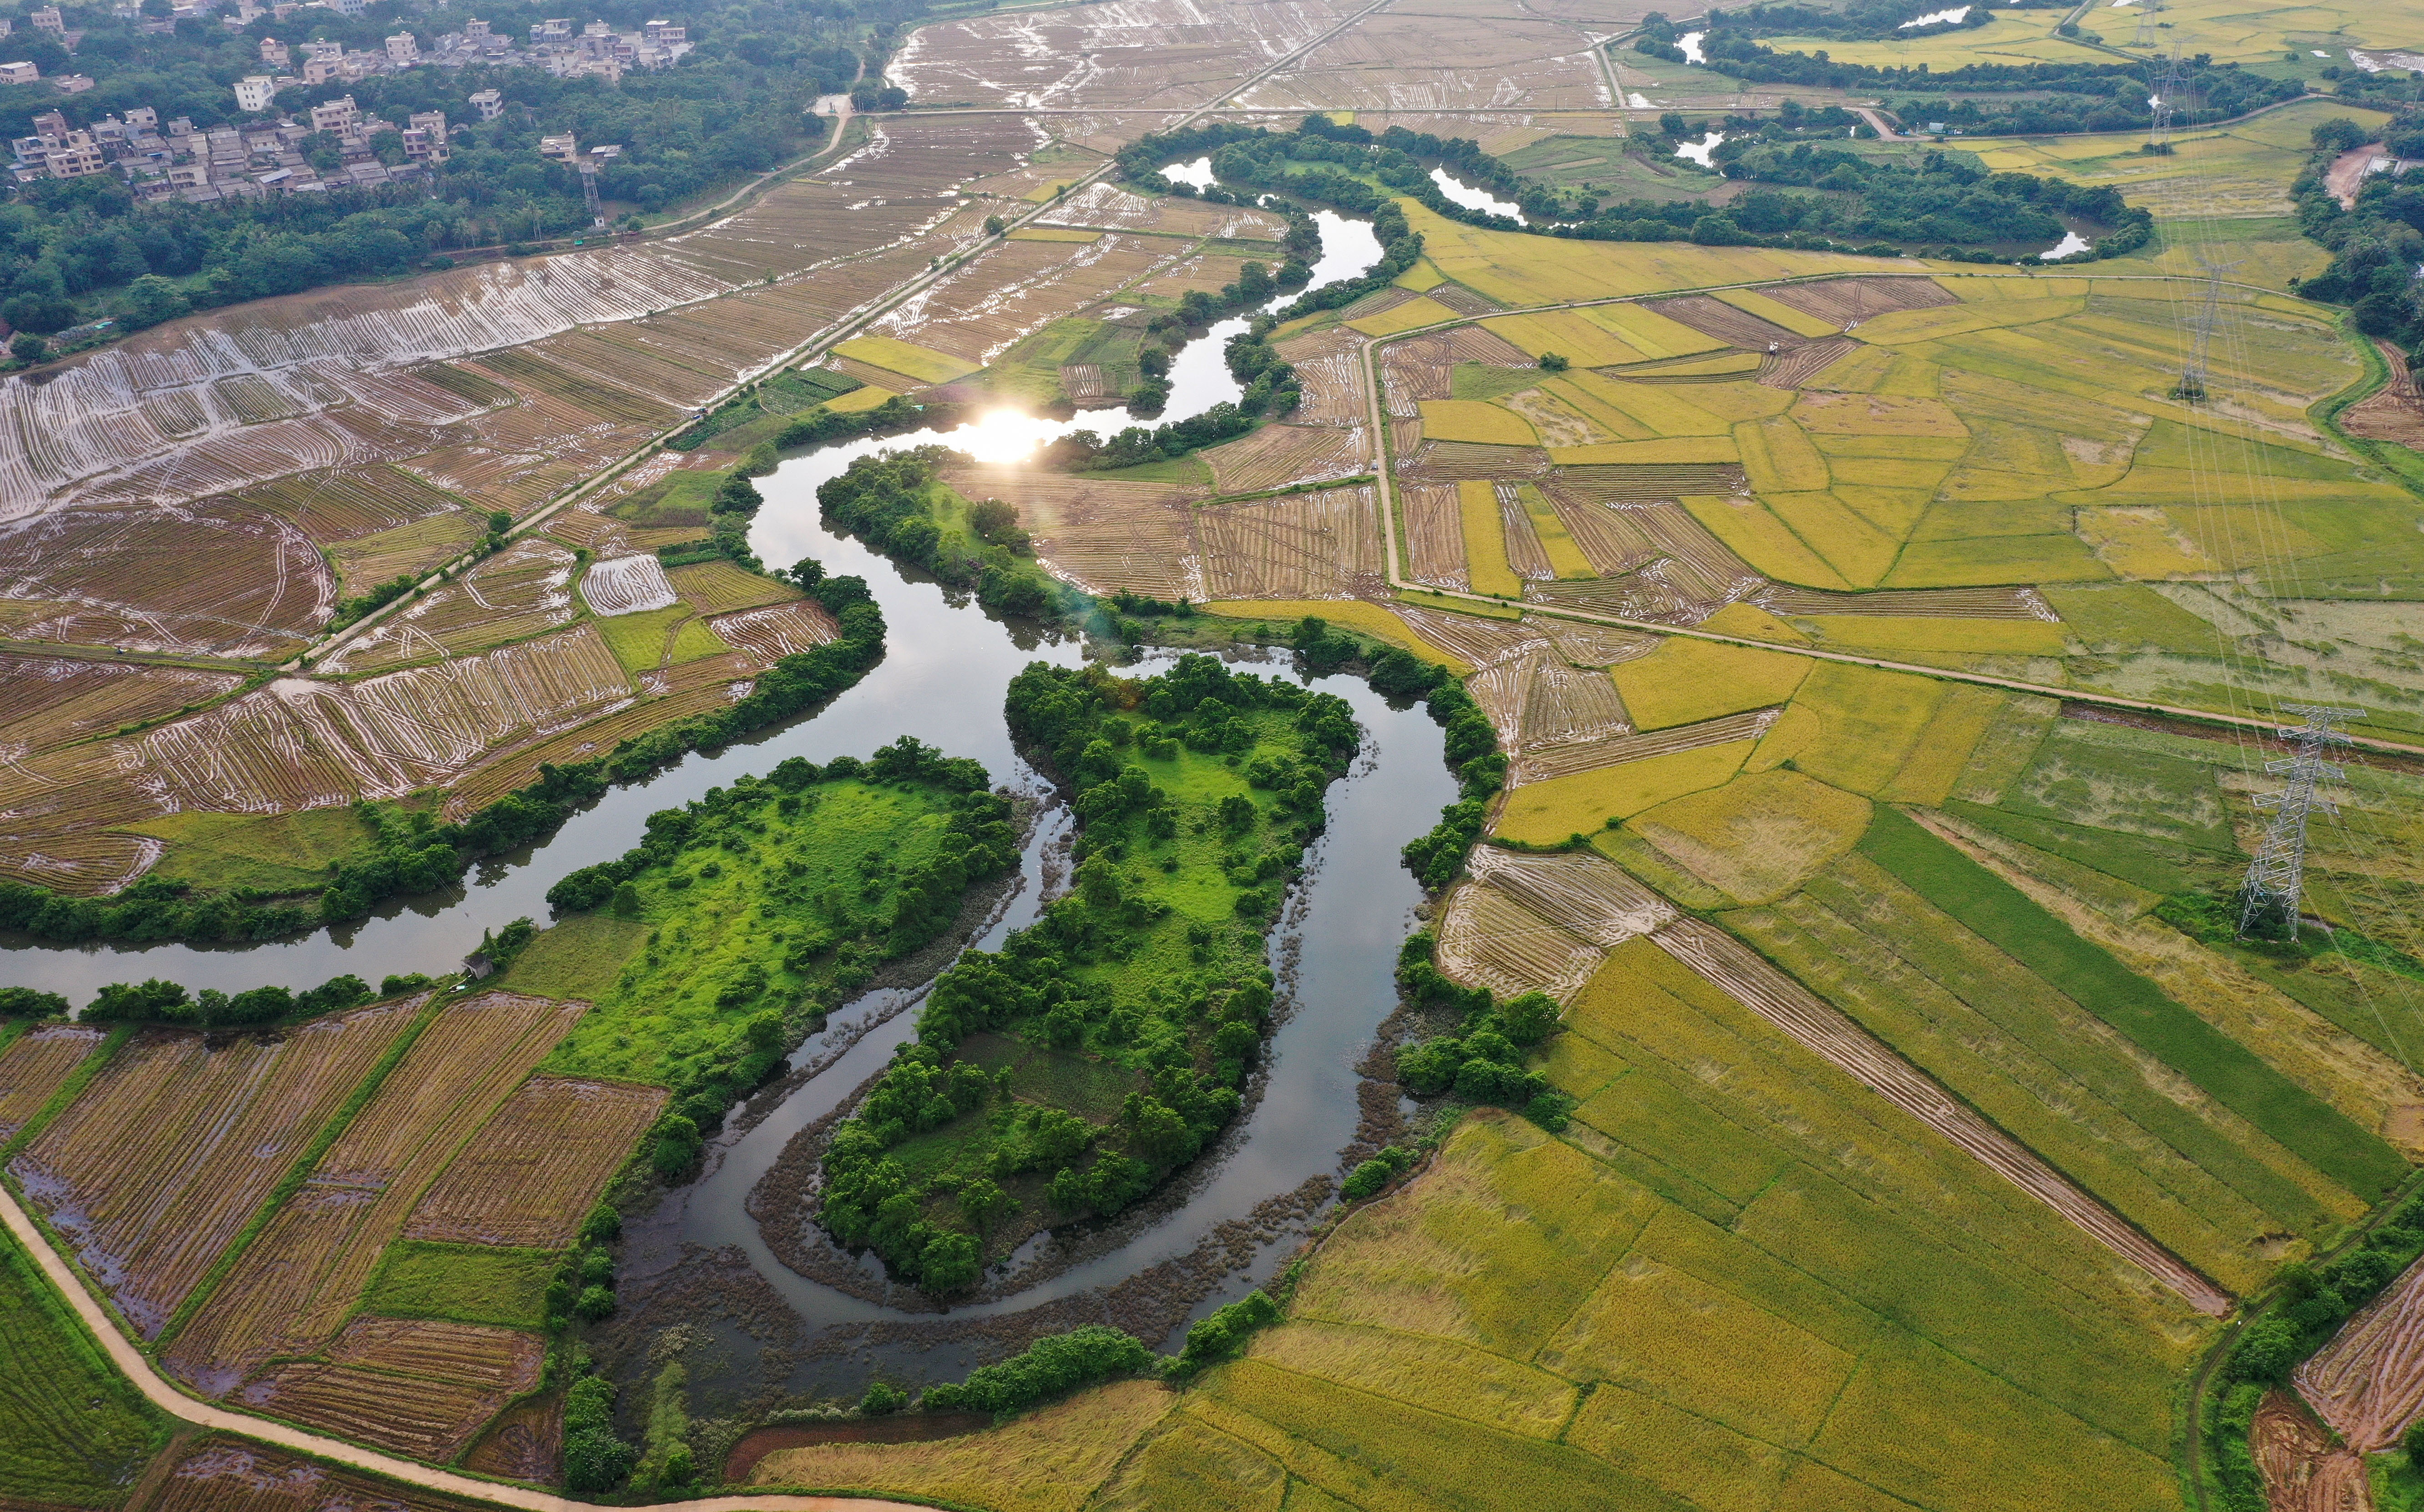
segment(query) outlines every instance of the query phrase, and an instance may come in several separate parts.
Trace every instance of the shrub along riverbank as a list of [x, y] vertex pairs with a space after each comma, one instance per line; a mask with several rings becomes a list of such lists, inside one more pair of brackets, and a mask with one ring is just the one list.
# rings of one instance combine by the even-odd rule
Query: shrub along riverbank
[[825, 1157], [822, 1225], [846, 1249], [874, 1249], [894, 1275], [941, 1296], [972, 1289], [986, 1265], [1043, 1229], [1123, 1211], [1198, 1155], [1241, 1106], [1240, 1088], [1268, 1031], [1273, 987], [1261, 952], [1284, 886], [1323, 821], [1323, 790], [1342, 772], [1361, 736], [1344, 701], [1188, 655], [1164, 674], [1142, 681], [1034, 663], [1013, 681], [1006, 703], [1013, 735], [1064, 784], [1078, 819], [1076, 887], [995, 953], [971, 952], [940, 978], [920, 1015], [917, 1033], [832, 1139]]

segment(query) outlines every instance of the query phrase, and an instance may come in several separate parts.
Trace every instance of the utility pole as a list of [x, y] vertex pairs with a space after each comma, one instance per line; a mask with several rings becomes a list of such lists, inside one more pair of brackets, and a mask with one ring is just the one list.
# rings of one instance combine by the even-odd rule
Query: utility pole
[[2208, 397], [2209, 342], [2217, 321], [2223, 274], [2246, 260], [2238, 260], [2225, 263], [2213, 263], [2200, 253], [2196, 259], [2207, 271], [2207, 280], [2198, 314], [2194, 321], [2192, 354], [2171, 396], [2185, 402], [2200, 402]]
[[2306, 717], [2304, 726], [2280, 728], [2280, 737], [2293, 745], [2293, 756], [2266, 762], [2267, 772], [2287, 775], [2288, 785], [2280, 793], [2258, 795], [2256, 804], [2273, 811], [2264, 840], [2249, 868], [2240, 895], [2240, 932], [2243, 935], [2278, 923], [2293, 940], [2299, 928], [2308, 814], [2319, 808], [2329, 815], [2338, 812], [2333, 801], [2317, 790], [2320, 783], [2343, 779], [2345, 768], [2321, 758], [2326, 747], [2352, 745], [2352, 737], [2336, 727], [2339, 723], [2365, 717], [2364, 708], [2285, 704], [2281, 712]]

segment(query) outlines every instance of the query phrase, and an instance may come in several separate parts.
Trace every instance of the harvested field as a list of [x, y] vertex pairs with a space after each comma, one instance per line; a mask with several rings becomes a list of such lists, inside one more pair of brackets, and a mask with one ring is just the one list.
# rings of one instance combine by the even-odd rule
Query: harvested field
[[1641, 516], [1553, 485], [1542, 487], [1562, 525], [1601, 577], [1615, 577], [1633, 570], [1666, 554], [1660, 541], [1645, 526]]
[[1596, 463], [1559, 466], [1547, 481], [1565, 493], [1604, 503], [1666, 501], [1689, 495], [1739, 494], [1750, 491], [1747, 476], [1739, 465], [1729, 463]]
[[1591, 851], [1532, 855], [1486, 845], [1475, 848], [1469, 862], [1470, 874], [1519, 900], [1534, 913], [1577, 937], [1606, 948], [1652, 931], [1677, 917], [1675, 907], [1612, 863]]
[[[1167, 197], [1148, 198], [1100, 181], [1070, 196], [1039, 221], [1039, 225], [1148, 232], [1220, 240], [1278, 242], [1284, 233], [1284, 226], [1276, 216], [1252, 209], [1215, 205]], [[1280, 260], [1276, 252], [1265, 257], [1269, 263]]]
[[1367, 429], [1274, 423], [1197, 454], [1213, 470], [1216, 489], [1222, 493], [1251, 492], [1357, 475], [1371, 470], [1373, 464]]
[[1499, 522], [1508, 564], [1518, 576], [1529, 581], [1551, 581], [1559, 577], [1513, 483], [1496, 483], [1492, 490], [1499, 513]]
[[1624, 542], [1623, 555], [1639, 551], [1632, 537], [1645, 538], [1660, 551], [1657, 558], [1637, 570], [1605, 579], [1527, 583], [1525, 598], [1646, 621], [1680, 625], [1698, 625], [1725, 605], [1750, 595], [1764, 581], [1678, 504], [1660, 504], [1616, 511], [1617, 519], [1591, 519], [1592, 535], [1577, 533], [1577, 540], [1597, 540], [1614, 560], [1621, 560], [1608, 543]]
[[1509, 786], [1518, 787], [1658, 756], [1756, 739], [1774, 724], [1781, 710], [1769, 708], [1641, 734], [1616, 735], [1599, 740], [1563, 743], [1520, 754], [1510, 772]]
[[1258, 0], [1247, 9], [1207, 9], [1192, 0], [1141, 0], [1134, 4], [1092, 5], [1030, 15], [979, 16], [933, 24], [910, 34], [885, 69], [885, 78], [906, 89], [914, 102], [954, 101], [1031, 107], [1109, 106], [1193, 107], [1217, 99], [1233, 85], [1315, 39], [1348, 12], [1309, 0]]
[[1548, 469], [1548, 454], [1541, 449], [1446, 441], [1426, 441], [1414, 454], [1411, 465], [1401, 469], [1410, 482], [1491, 481], [1537, 476]]
[[1757, 291], [1763, 296], [1839, 326], [1846, 326], [1894, 310], [1932, 308], [1958, 302], [1957, 297], [1932, 279], [1909, 277], [1854, 277], [1765, 286]]
[[2030, 588], [1993, 587], [1839, 593], [1773, 583], [1753, 596], [1750, 601], [1775, 614], [1823, 617], [1831, 615], [1938, 617], [2010, 621], [2058, 622], [2059, 617], [2037, 591]]
[[414, 1212], [404, 1235], [408, 1238], [557, 1249], [569, 1243], [597, 1194], [661, 1109], [667, 1095], [661, 1088], [539, 1076], [530, 1081], [494, 1115], [443, 1173]]
[[579, 591], [583, 601], [595, 615], [609, 616], [647, 612], [670, 607], [678, 601], [674, 586], [658, 558], [652, 554], [635, 554], [605, 558], [591, 565], [582, 577]]
[[2413, 1265], [2381, 1295], [2347, 1323], [2323, 1348], [2298, 1367], [2292, 1378], [2298, 1393], [2351, 1448], [2364, 1454], [2392, 1447], [2409, 1424], [2424, 1413], [2424, 1265]]
[[947, 470], [943, 481], [968, 500], [998, 499], [1017, 508], [1021, 526], [1030, 532], [1039, 559], [1092, 593], [1137, 592], [1170, 601], [1208, 597], [1197, 564], [1188, 501], [1196, 492], [1172, 484], [1116, 481], [1013, 468], [977, 468]]
[[296, 1151], [313, 1137], [418, 1012], [424, 998], [415, 997], [332, 1016], [278, 1034], [205, 1037], [197, 1033], [147, 1029], [126, 1046], [67, 1109], [8, 1166], [28, 1198], [68, 1239], [81, 1262], [142, 1336], [152, 1338], [281, 1177]]
[[542, 1400], [520, 1404], [502, 1412], [461, 1461], [466, 1469], [478, 1473], [541, 1484], [553, 1483], [560, 1472], [562, 1439], [562, 1402]]
[[635, 395], [600, 379], [595, 373], [574, 374], [525, 350], [510, 348], [482, 354], [469, 369], [578, 406], [608, 421], [641, 425], [650, 430], [662, 430], [679, 417], [671, 406], [653, 399]]
[[1755, 351], [1776, 350], [1780, 352], [1800, 346], [1810, 339], [1709, 295], [1686, 295], [1681, 297], [1643, 301], [1641, 307], [1733, 346]]
[[1361, 377], [1361, 352], [1364, 342], [1354, 332], [1336, 328], [1278, 342], [1275, 350], [1297, 370], [1303, 400], [1288, 419], [1299, 425], [1357, 426], [1368, 420]]
[[1385, 558], [1375, 487], [1367, 485], [1200, 509], [1195, 517], [1206, 598], [1214, 600], [1299, 599], [1385, 594]]
[[1443, 972], [1465, 985], [1485, 986], [1506, 997], [1539, 990], [1562, 1000], [1571, 997], [1598, 968], [1603, 958], [1596, 947], [1550, 922], [1490, 883], [1475, 879], [1455, 888], [1445, 903], [1438, 928], [1438, 962]]
[[714, 614], [798, 599], [799, 596], [789, 585], [744, 569], [729, 562], [714, 561], [674, 568], [669, 577], [679, 597], [703, 614]]
[[2389, 381], [2381, 389], [2342, 411], [2336, 420], [2339, 426], [2352, 436], [2424, 450], [2424, 403], [2403, 352], [2387, 341], [2376, 340], [2374, 345], [2389, 368]]
[[1483, 668], [1523, 654], [1546, 643], [1537, 629], [1520, 622], [1418, 607], [1399, 602], [1387, 606], [1409, 625], [1420, 638], [1476, 668]]
[[458, 1148], [567, 1030], [586, 1006], [487, 991], [445, 1007], [295, 1195], [253, 1242], [164, 1354], [168, 1371], [209, 1396], [222, 1395], [273, 1357], [317, 1355], [357, 1306], [381, 1253], [398, 1236], [421, 1195]]
[[435, 1321], [362, 1317], [350, 1324], [328, 1350], [327, 1362], [300, 1361], [276, 1365], [245, 1385], [234, 1399], [250, 1409], [436, 1462], [451, 1460], [508, 1399], [536, 1387], [545, 1347], [538, 1336], [516, 1330]]
[[869, 328], [981, 366], [992, 362], [1024, 337], [1139, 279], [1147, 277], [1173, 257], [1171, 247], [1153, 239], [1113, 234], [1087, 244], [1022, 241], [998, 244], [913, 295]]
[[1425, 292], [1425, 296], [1460, 314], [1475, 316], [1486, 315], [1503, 309], [1497, 302], [1457, 284], [1442, 284]]
[[460, 821], [480, 807], [538, 778], [542, 764], [576, 761], [612, 751], [620, 742], [690, 715], [727, 705], [733, 696], [727, 687], [710, 686], [678, 694], [647, 697], [590, 722], [578, 724], [536, 743], [518, 746], [473, 767], [469, 773], [451, 781], [443, 813], [448, 821]]
[[632, 697], [629, 678], [594, 626], [585, 626], [494, 651], [353, 682], [284, 677], [226, 705], [146, 734], [122, 750], [127, 783], [153, 796], [153, 811], [280, 812], [373, 798], [394, 798], [458, 776], [502, 746], [570, 729], [606, 713]]
[[840, 631], [830, 614], [813, 601], [805, 600], [724, 615], [711, 621], [711, 628], [719, 638], [754, 657], [760, 664], [770, 666], [783, 657], [799, 653], [836, 639]]
[[1865, 1030], [1711, 923], [1685, 917], [1665, 927], [1651, 938], [1671, 956], [1782, 1029], [1786, 1034], [1971, 1155], [2209, 1316], [2223, 1316], [2234, 1304], [2230, 1297], [2122, 1219], [1867, 1034]]
[[243, 681], [237, 675], [183, 668], [0, 654], [0, 760], [12, 760], [134, 725], [149, 724], [191, 706], [207, 703], [234, 691]]
[[1443, 588], [1470, 590], [1457, 485], [1453, 484], [1407, 484], [1395, 489], [1395, 499], [1403, 517], [1408, 552], [1407, 573], [1413, 581]]
[[1453, 397], [1451, 375], [1453, 361], [1446, 350], [1444, 336], [1432, 335], [1390, 343], [1381, 350], [1379, 365], [1385, 412], [1392, 417], [1410, 420], [1418, 416], [1421, 401], [1444, 401]]
[[0, 1141], [4, 1141], [21, 1129], [105, 1038], [105, 1030], [72, 1026], [46, 1025], [33, 1027], [0, 1053]]
[[231, 503], [270, 512], [287, 519], [315, 541], [329, 543], [351, 541], [462, 508], [461, 500], [393, 467], [377, 466], [300, 472], [255, 485], [230, 496]]
[[1755, 381], [1764, 387], [1789, 390], [1797, 390], [1830, 364], [1862, 347], [1849, 337], [1828, 337], [1810, 341], [1771, 357], [1763, 357]]
[[1531, 368], [1537, 365], [1531, 356], [1510, 341], [1480, 325], [1455, 327], [1436, 337], [1447, 366], [1467, 361], [1500, 368]]
[[330, 1468], [314, 1461], [230, 1440], [206, 1439], [184, 1454], [148, 1502], [128, 1512], [470, 1512], [478, 1504]]
[[1571, 29], [1545, 19], [1502, 12], [1491, 16], [1487, 26], [1459, 25], [1445, 57], [1438, 15], [1380, 13], [1326, 41], [1286, 70], [1260, 83], [1242, 98], [1245, 104], [1292, 110], [1336, 107], [1400, 111], [1496, 107], [1548, 109], [1589, 108], [1610, 104], [1607, 85], [1587, 44]]
[[1654, 634], [1551, 617], [1540, 617], [1532, 622], [1547, 634], [1560, 655], [1577, 666], [1606, 667], [1649, 654], [1662, 643], [1662, 638]]
[[267, 511], [215, 499], [175, 509], [80, 508], [56, 511], [0, 528], [0, 607], [9, 600], [28, 601], [28, 612], [8, 628], [13, 639], [109, 646], [118, 649], [261, 659], [288, 655], [325, 622], [335, 607], [336, 583], [311, 539], [292, 522]]
[[2365, 1462], [2354, 1450], [2333, 1441], [2330, 1432], [2291, 1394], [2276, 1388], [2266, 1392], [2250, 1426], [2248, 1447], [2263, 1478], [2268, 1512], [2368, 1512], [2373, 1505]]
[[442, 656], [458, 655], [533, 636], [566, 624], [574, 617], [570, 586], [576, 560], [571, 550], [543, 536], [525, 536], [357, 638], [321, 663], [321, 671], [335, 674], [373, 671]]

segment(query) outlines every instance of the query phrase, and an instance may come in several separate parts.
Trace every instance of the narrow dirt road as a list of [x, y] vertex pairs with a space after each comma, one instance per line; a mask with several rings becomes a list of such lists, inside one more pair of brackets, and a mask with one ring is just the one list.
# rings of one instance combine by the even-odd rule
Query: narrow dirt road
[[[5, 1186], [0, 1186], [0, 1218], [97, 1340], [111, 1361], [156, 1408], [186, 1423], [235, 1434], [449, 1495], [535, 1512], [597, 1512], [594, 1505], [533, 1487], [503, 1484], [442, 1470], [199, 1401], [183, 1393], [155, 1371], [149, 1358], [130, 1343]], [[927, 1512], [921, 1504], [848, 1497], [766, 1495], [696, 1499], [624, 1510], [628, 1512]]]

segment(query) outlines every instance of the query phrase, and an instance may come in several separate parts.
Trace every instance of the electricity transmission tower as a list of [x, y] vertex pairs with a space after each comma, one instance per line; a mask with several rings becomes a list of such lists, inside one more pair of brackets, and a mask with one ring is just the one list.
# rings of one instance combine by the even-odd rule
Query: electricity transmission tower
[[2199, 310], [2194, 318], [2192, 353], [2172, 396], [2186, 402], [2198, 402], [2208, 397], [2209, 359], [2209, 343], [2217, 319], [2223, 274], [2246, 260], [2238, 260], [2225, 263], [2214, 263], [2199, 253], [2197, 260], [2207, 272], [2207, 281]]
[[2152, 118], [2147, 147], [2149, 151], [2166, 155], [2172, 151], [2172, 121], [2180, 107], [2180, 98], [2186, 91], [2186, 80], [2181, 69], [2177, 44], [2174, 43], [2149, 101]]
[[603, 228], [606, 223], [603, 215], [597, 182], [599, 165], [583, 157], [576, 164], [582, 180], [585, 202], [595, 227]]
[[2313, 810], [2337, 813], [2334, 801], [2318, 791], [2318, 784], [2345, 777], [2345, 768], [2321, 758], [2325, 747], [2352, 745], [2353, 738], [2336, 727], [2338, 723], [2364, 717], [2364, 708], [2285, 704], [2282, 712], [2306, 717], [2304, 726], [2280, 728], [2279, 735], [2293, 746], [2294, 756], [2266, 762], [2267, 772], [2287, 774], [2288, 786], [2279, 793], [2257, 796], [2257, 805], [2274, 810], [2263, 841], [2247, 873], [2240, 896], [2240, 932], [2244, 934], [2269, 925], [2280, 924], [2294, 940], [2299, 925], [2307, 820]]
[[2157, 40], [2155, 34], [2156, 29], [2155, 13], [2161, 8], [2159, 0], [2145, 0], [2138, 14], [2136, 34], [2130, 45], [2134, 47], [2152, 47]]

